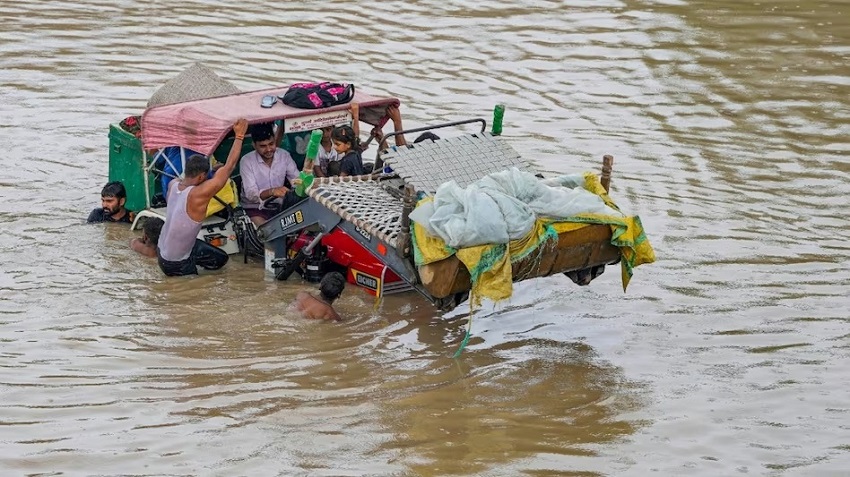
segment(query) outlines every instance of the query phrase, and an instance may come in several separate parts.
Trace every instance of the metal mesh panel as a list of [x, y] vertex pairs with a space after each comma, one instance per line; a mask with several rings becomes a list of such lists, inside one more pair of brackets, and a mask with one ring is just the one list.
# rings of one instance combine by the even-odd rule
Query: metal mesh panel
[[398, 248], [403, 202], [383, 189], [380, 182], [368, 178], [348, 177], [342, 178], [335, 177], [317, 179], [309, 190], [309, 196], [344, 219], [371, 234], [376, 236], [393, 247]]
[[236, 86], [218, 76], [214, 71], [199, 63], [195, 63], [177, 76], [167, 82], [152, 95], [146, 106], [150, 107], [215, 97], [235, 94], [241, 92]]
[[414, 186], [416, 190], [434, 193], [440, 184], [454, 179], [462, 188], [489, 174], [514, 167], [531, 172], [537, 172], [536, 167], [521, 157], [503, 138], [485, 132], [463, 136], [447, 138], [434, 141], [425, 141], [391, 150], [383, 156], [384, 162], [388, 165], [406, 181]]

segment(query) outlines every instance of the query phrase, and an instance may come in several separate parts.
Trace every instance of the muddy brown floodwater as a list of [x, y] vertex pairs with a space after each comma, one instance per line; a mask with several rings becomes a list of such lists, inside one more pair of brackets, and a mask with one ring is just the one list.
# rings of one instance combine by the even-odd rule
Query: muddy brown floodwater
[[[334, 2], [130, 1], [0, 1], [0, 475], [327, 475], [485, 475], [845, 475], [850, 465], [850, 258], [850, 219], [850, 5], [845, 1], [503, 1]], [[399, 96], [408, 127], [489, 114], [495, 102], [506, 103], [505, 136], [517, 149], [551, 173], [598, 170], [603, 153], [615, 156], [612, 194], [624, 210], [640, 215], [658, 256], [657, 263], [639, 268], [625, 295], [615, 271], [580, 289], [561, 276], [521, 283], [510, 303], [486, 306], [474, 315], [473, 340], [460, 358], [452, 359], [466, 327], [468, 308], [442, 316], [417, 295], [390, 296], [376, 308], [369, 296], [349, 289], [339, 304], [345, 324], [309, 323], [288, 314], [285, 307], [302, 285], [265, 280], [260, 267], [233, 259], [225, 271], [182, 280], [165, 279], [152, 262], [135, 255], [125, 246], [134, 233], [121, 226], [89, 226], [82, 224], [107, 179], [108, 125], [141, 111], [153, 90], [194, 62], [201, 61], [244, 90], [318, 78], [353, 82], [368, 91]]]

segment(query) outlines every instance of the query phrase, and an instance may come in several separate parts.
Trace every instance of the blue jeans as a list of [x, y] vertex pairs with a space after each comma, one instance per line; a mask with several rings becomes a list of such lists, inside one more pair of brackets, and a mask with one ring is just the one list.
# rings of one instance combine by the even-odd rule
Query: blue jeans
[[170, 261], [163, 259], [157, 247], [157, 260], [160, 268], [166, 276], [180, 276], [198, 274], [197, 266], [210, 270], [214, 270], [222, 268], [227, 262], [229, 258], [228, 254], [219, 248], [209, 244], [201, 240], [197, 239], [188, 258], [180, 261]]

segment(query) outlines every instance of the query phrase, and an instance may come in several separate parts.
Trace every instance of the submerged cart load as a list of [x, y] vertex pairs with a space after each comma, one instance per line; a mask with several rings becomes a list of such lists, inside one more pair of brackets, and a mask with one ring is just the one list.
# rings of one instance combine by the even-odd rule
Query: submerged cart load
[[[607, 265], [622, 260], [625, 286], [635, 265], [653, 260], [652, 250], [642, 233], [639, 220], [619, 213], [597, 176], [591, 174], [560, 179], [598, 201], [598, 206], [577, 210], [568, 217], [537, 217], [532, 211], [527, 232], [510, 240], [485, 240], [472, 246], [454, 247], [432, 231], [427, 219], [417, 224], [411, 217], [425, 217], [419, 208], [447, 206], [440, 194], [450, 189], [468, 196], [482, 179], [507, 178], [512, 182], [527, 181], [526, 196], [536, 187], [549, 188], [559, 180], [541, 181], [534, 165], [526, 161], [501, 137], [483, 131], [477, 133], [396, 147], [383, 151], [379, 159], [389, 172], [372, 176], [317, 179], [309, 190], [309, 199], [287, 210], [260, 227], [259, 234], [266, 245], [268, 264], [283, 270], [295, 266], [291, 236], [308, 236], [300, 242], [305, 245], [313, 267], [318, 268], [327, 263], [344, 266], [352, 282], [380, 294], [414, 288], [443, 310], [455, 307], [472, 291], [475, 298], [503, 299], [510, 296], [512, 282], [565, 272], [579, 284], [586, 284]], [[475, 209], [475, 203], [459, 204], [465, 218], [456, 216], [449, 218], [473, 226], [496, 219], [491, 210]], [[519, 198], [501, 199], [521, 207]]]

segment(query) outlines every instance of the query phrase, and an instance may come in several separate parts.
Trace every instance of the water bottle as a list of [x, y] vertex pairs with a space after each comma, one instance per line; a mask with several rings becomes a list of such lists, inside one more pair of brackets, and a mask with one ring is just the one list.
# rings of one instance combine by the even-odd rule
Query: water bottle
[[323, 135], [321, 129], [317, 129], [312, 131], [306, 151], [306, 155], [304, 165], [304, 170], [300, 172], [300, 183], [296, 186], [295, 191], [297, 196], [302, 197], [306, 196], [306, 190], [310, 188], [314, 179], [312, 172], [312, 166], [314, 161], [318, 154], [318, 150]]
[[502, 104], [497, 104], [494, 109], [494, 116], [492, 126], [491, 134], [495, 136], [501, 135], [502, 131], [503, 119], [505, 110], [505, 106]]
[[312, 131], [306, 152], [306, 159], [312, 161], [317, 157], [318, 153], [318, 149], [323, 135], [321, 129], [317, 129]]

